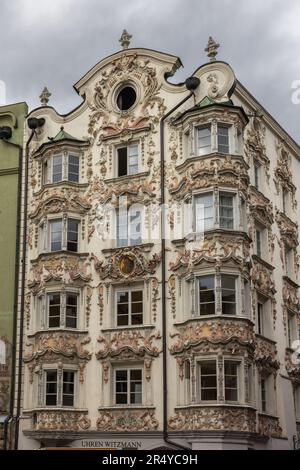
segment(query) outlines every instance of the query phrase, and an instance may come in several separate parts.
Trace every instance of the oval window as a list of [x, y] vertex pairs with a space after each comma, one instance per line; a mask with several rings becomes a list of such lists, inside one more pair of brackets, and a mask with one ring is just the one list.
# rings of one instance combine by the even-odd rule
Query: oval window
[[126, 87], [122, 88], [117, 97], [117, 104], [118, 108], [122, 111], [125, 111], [131, 108], [134, 104], [136, 100], [136, 93], [133, 87], [129, 86], [124, 86]]

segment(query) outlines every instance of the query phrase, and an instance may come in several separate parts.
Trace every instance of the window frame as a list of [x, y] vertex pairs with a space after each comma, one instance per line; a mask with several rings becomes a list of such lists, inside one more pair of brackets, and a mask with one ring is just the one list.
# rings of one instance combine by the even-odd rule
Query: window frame
[[[55, 214], [55, 216], [47, 218], [47, 233], [44, 235], [42, 225], [40, 235], [45, 237], [47, 241], [46, 245], [47, 247], [46, 251], [50, 253], [54, 253], [62, 251], [70, 251], [74, 253], [80, 253], [80, 230], [82, 222], [80, 218], [75, 215], [63, 215], [59, 216]], [[56, 222], [61, 222], [61, 228], [60, 249], [52, 250], [52, 225]], [[77, 242], [73, 242], [72, 240], [69, 240], [69, 221], [76, 222], [77, 226]], [[77, 250], [68, 250], [68, 243], [77, 243]]]
[[[195, 273], [196, 289], [196, 297], [195, 301], [196, 305], [194, 317], [198, 318], [209, 317], [213, 316], [216, 317], [228, 316], [233, 317], [240, 317], [237, 312], [241, 310], [242, 303], [241, 298], [241, 284], [242, 280], [240, 274], [236, 272], [222, 271], [220, 274], [220, 279], [221, 283], [218, 287], [217, 282], [218, 274], [214, 271], [208, 271], [204, 273]], [[199, 277], [214, 277], [214, 302], [210, 302], [215, 304], [215, 313], [211, 314], [200, 314], [200, 307], [201, 305], [200, 298]], [[226, 314], [222, 313], [223, 308], [223, 295], [222, 282], [222, 277], [229, 276], [235, 278], [235, 314]], [[222, 305], [220, 315], [217, 311], [217, 304]]]
[[[60, 370], [52, 365], [47, 365], [43, 367], [43, 386], [42, 407], [49, 408], [62, 408], [66, 409], [69, 408], [76, 409], [78, 398], [78, 373], [78, 368], [71, 365], [64, 365], [62, 369]], [[63, 405], [64, 387], [64, 373], [73, 373], [73, 405]], [[50, 371], [56, 374], [56, 405], [48, 405], [47, 402], [47, 384], [49, 383], [47, 380], [47, 375]]]
[[[140, 171], [140, 142], [138, 141], [133, 141], [133, 142], [127, 145], [120, 144], [115, 147], [115, 155], [116, 169], [115, 173], [117, 178], [128, 177], [135, 175], [137, 175]], [[126, 174], [122, 175], [118, 174], [120, 173], [119, 156], [119, 150], [121, 150], [122, 149], [126, 149]], [[133, 158], [131, 157], [136, 157], [137, 161], [137, 165], [131, 165], [130, 162], [130, 158]], [[138, 148], [137, 149], [137, 153], [133, 155], [130, 155], [130, 149], [134, 147]], [[135, 166], [137, 167], [137, 171], [132, 173], [130, 173], [130, 167], [133, 167], [131, 166]]]
[[[135, 327], [136, 326], [140, 326], [144, 325], [145, 309], [144, 294], [144, 290], [142, 286], [138, 287], [127, 288], [125, 287], [121, 288], [115, 287], [114, 297], [115, 327], [119, 328], [131, 326]], [[128, 293], [128, 323], [125, 325], [118, 325], [118, 293]], [[132, 303], [142, 303], [142, 312], [137, 314], [138, 313], [132, 313]], [[132, 302], [132, 293], [136, 292], [142, 292], [142, 300], [140, 301]], [[142, 321], [141, 323], [135, 323], [137, 324], [132, 323], [132, 315], [141, 315]]]
[[[237, 191], [230, 188], [225, 188], [219, 187], [216, 193], [213, 189], [208, 189], [193, 193], [193, 230], [195, 234], [202, 233], [202, 229], [206, 232], [210, 230], [220, 229], [226, 231], [236, 231], [240, 229], [239, 225], [244, 225], [244, 214], [239, 214], [239, 199], [241, 199], [241, 205], [242, 203], [242, 197]], [[212, 206], [212, 216], [208, 218], [212, 220], [212, 225], [208, 228], [205, 227], [205, 218], [198, 217], [197, 200], [208, 195], [212, 198]], [[221, 196], [232, 197], [232, 228], [222, 227], [221, 222], [220, 207], [221, 209], [220, 200]], [[201, 214], [205, 215], [203, 209], [198, 209]]]
[[[44, 295], [40, 299], [41, 304], [44, 302], [43, 298], [45, 295], [45, 317], [44, 321], [45, 329], [49, 330], [62, 329], [78, 330], [80, 322], [80, 290], [71, 289], [67, 288], [65, 291], [53, 290], [47, 290]], [[55, 294], [60, 296], [59, 313], [59, 326], [49, 327], [49, 318], [50, 305], [49, 300], [50, 296]], [[67, 299], [68, 295], [72, 295], [76, 296], [77, 300], [76, 309], [76, 327], [67, 326]], [[42, 308], [39, 309], [42, 311]]]
[[[136, 208], [136, 213], [139, 212], [139, 220], [136, 224], [140, 224], [140, 237], [135, 240], [132, 237], [132, 233], [139, 233], [133, 231], [132, 228], [131, 212], [135, 205], [135, 203], [128, 208], [124, 208], [122, 207], [116, 210], [115, 214], [116, 236], [116, 246], [119, 248], [129, 246], [135, 246], [143, 244], [143, 233], [144, 213], [143, 208]], [[120, 235], [120, 211], [125, 220], [125, 212], [126, 214], [126, 224], [122, 224], [121, 227], [125, 227], [124, 232], [126, 229], [127, 238], [120, 238], [119, 233]], [[123, 243], [120, 242], [123, 241]]]
[[[144, 371], [142, 366], [120, 366], [116, 365], [112, 370], [113, 378], [113, 402], [114, 406], [123, 407], [129, 407], [142, 406], [144, 402], [144, 392], [145, 394], [144, 387], [145, 387], [144, 380]], [[130, 385], [131, 383], [130, 372], [136, 370], [141, 371], [141, 393], [139, 393], [141, 396], [141, 403], [131, 403], [131, 389]], [[116, 375], [118, 371], [127, 371], [127, 377], [126, 381], [127, 385], [127, 392], [126, 390], [127, 398], [127, 403], [117, 403], [117, 384]], [[125, 392], [122, 393], [125, 394]]]
[[[80, 170], [81, 156], [80, 152], [72, 151], [64, 151], [60, 152], [57, 152], [52, 155], [48, 156], [45, 160], [43, 166], [43, 185], [52, 184], [56, 184], [64, 182], [70, 182], [76, 184], [80, 184]], [[61, 178], [56, 181], [53, 180], [54, 176], [54, 159], [60, 157], [61, 157]], [[78, 166], [78, 180], [70, 179], [70, 166]], [[79, 165], [71, 164], [70, 157], [75, 157]]]

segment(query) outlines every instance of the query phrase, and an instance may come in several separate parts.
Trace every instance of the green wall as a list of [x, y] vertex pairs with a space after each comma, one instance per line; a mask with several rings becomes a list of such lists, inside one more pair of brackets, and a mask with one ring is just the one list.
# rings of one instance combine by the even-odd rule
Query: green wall
[[[15, 284], [15, 266], [16, 244], [17, 218], [17, 213], [19, 166], [19, 149], [0, 140], [0, 339], [6, 343], [6, 365], [0, 365], [0, 414], [7, 414], [9, 410], [9, 405], [11, 374], [11, 349], [13, 334], [14, 300]], [[27, 107], [26, 103], [19, 103], [0, 107], [0, 127], [4, 126], [8, 126], [12, 127], [12, 137], [8, 141], [22, 145], [23, 143], [24, 121], [27, 114]], [[13, 128], [15, 123], [18, 128]]]

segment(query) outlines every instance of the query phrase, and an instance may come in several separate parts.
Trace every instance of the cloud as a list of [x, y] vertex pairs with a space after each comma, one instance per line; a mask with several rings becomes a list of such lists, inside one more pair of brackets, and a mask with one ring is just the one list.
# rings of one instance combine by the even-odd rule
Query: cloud
[[298, 25], [300, 6], [298, 0], [251, 0], [164, 0], [45, 0], [38, 2], [31, 0], [1, 0], [0, 41], [2, 48], [0, 67], [0, 80], [6, 81], [8, 101], [26, 100], [31, 108], [39, 105], [38, 95], [46, 84], [52, 93], [51, 103], [61, 113], [68, 112], [81, 102], [71, 86], [97, 62], [120, 48], [118, 40], [124, 27], [132, 34], [132, 46], [152, 48], [180, 56], [185, 67], [171, 81], [181, 81], [207, 60], [204, 50], [210, 34], [220, 43], [219, 58], [231, 64], [238, 78], [249, 90], [279, 121], [295, 139], [299, 141], [300, 105], [293, 104], [291, 98], [291, 85], [294, 80], [300, 79], [300, 29]]

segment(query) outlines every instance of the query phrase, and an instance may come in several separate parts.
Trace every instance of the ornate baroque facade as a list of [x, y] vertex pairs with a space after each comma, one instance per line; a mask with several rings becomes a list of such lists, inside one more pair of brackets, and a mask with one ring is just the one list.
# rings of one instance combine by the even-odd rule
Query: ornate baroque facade
[[[130, 38], [126, 33], [121, 41], [124, 49], [102, 60], [74, 86], [84, 99], [81, 105], [67, 115], [61, 116], [48, 104], [49, 94], [45, 89], [41, 96], [43, 106], [31, 112], [30, 118], [45, 118], [45, 124], [35, 134], [30, 144], [28, 215], [28, 248], [26, 278], [22, 404], [19, 440], [20, 449], [53, 446], [113, 446], [112, 442], [148, 449], [166, 445], [163, 438], [163, 365], [167, 365], [167, 431], [169, 439], [190, 448], [291, 448], [300, 428], [300, 366], [293, 349], [299, 334], [298, 270], [299, 266], [298, 229], [299, 210], [297, 184], [300, 166], [300, 149], [236, 79], [233, 71], [227, 63], [215, 60], [217, 45], [211, 40], [207, 49], [210, 60], [192, 74], [201, 81], [191, 95], [185, 84], [174, 85], [167, 80], [182, 65], [178, 57], [146, 49], [128, 49]], [[159, 203], [164, 200], [168, 207], [165, 219], [169, 231], [164, 247], [161, 242]], [[164, 135], [164, 196], [162, 192], [161, 131]], [[163, 116], [186, 97], [186, 101], [161, 124]], [[166, 329], [163, 322], [165, 301]], [[165, 281], [161, 264], [165, 263]]]

